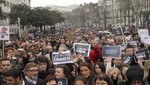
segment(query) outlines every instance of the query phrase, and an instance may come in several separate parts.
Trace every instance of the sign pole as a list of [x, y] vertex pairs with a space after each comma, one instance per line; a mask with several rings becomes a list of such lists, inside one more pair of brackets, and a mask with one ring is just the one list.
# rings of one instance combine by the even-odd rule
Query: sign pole
[[4, 57], [4, 39], [3, 42], [3, 52], [2, 57]]
[[122, 27], [120, 27], [122, 34], [123, 38], [123, 42], [125, 42], [125, 35], [124, 35]]

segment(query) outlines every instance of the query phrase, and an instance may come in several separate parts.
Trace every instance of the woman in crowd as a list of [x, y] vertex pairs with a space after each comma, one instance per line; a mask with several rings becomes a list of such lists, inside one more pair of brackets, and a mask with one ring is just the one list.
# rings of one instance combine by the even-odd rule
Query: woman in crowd
[[79, 68], [79, 72], [81, 75], [82, 76], [87, 79], [87, 80], [89, 84], [90, 85], [92, 85], [93, 80], [95, 76], [94, 77], [92, 65], [91, 64], [87, 62], [84, 62], [80, 64]]
[[55, 76], [51, 75], [50, 75], [46, 77], [44, 81], [44, 85], [58, 85], [58, 81]]
[[48, 75], [54, 75], [55, 73], [54, 66], [52, 62], [53, 61], [50, 61], [47, 57], [43, 56], [39, 56], [36, 60], [36, 64], [38, 65], [39, 69], [39, 75], [38, 75], [41, 79], [45, 79]]
[[56, 78], [67, 78], [68, 80], [68, 85], [72, 85], [74, 80], [75, 79], [70, 70], [66, 65], [57, 65], [55, 68], [55, 74]]
[[74, 84], [75, 85], [88, 85], [88, 83], [86, 79], [87, 78], [82, 77], [84, 76], [79, 76], [75, 79]]
[[120, 81], [122, 81], [122, 78], [121, 73], [119, 69], [115, 67], [113, 67], [109, 69], [108, 72], [107, 72], [109, 77], [112, 78], [113, 81], [115, 85]]
[[109, 79], [109, 76], [107, 74], [103, 73], [99, 74], [94, 80], [94, 85], [114, 85], [111, 79], [110, 77]]
[[97, 62], [94, 66], [94, 73], [97, 75], [101, 73], [105, 73], [105, 65], [101, 62]]

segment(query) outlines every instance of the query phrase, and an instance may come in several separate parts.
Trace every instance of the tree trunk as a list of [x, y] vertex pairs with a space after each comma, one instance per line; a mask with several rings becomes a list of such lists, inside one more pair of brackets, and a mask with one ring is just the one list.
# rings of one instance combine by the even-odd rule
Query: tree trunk
[[128, 23], [130, 29], [130, 7], [128, 10]]

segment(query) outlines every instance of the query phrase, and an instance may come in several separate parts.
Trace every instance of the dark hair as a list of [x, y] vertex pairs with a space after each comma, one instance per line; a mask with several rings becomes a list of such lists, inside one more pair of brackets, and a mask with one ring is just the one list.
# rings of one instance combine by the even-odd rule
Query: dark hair
[[52, 61], [48, 59], [48, 58], [43, 55], [41, 56], [39, 56], [35, 61], [36, 64], [41, 63], [46, 63], [47, 65], [47, 69], [51, 67], [54, 67]]
[[58, 81], [55, 75], [48, 75], [44, 80], [44, 85], [45, 85], [49, 82], [54, 80], [54, 82], [55, 80], [57, 84], [58, 82]]
[[10, 61], [10, 62], [12, 61], [8, 58], [4, 57], [0, 60], [0, 62], [5, 61]]
[[21, 70], [17, 68], [13, 68], [4, 73], [4, 76], [12, 76], [14, 78], [21, 77], [22, 72], [21, 71]]
[[81, 74], [80, 68], [83, 66], [86, 66], [91, 72], [91, 76], [93, 73], [93, 68], [91, 64], [87, 62], [84, 62], [80, 64], [79, 67], [79, 73]]
[[62, 68], [63, 70], [64, 75], [65, 73], [65, 77], [69, 79], [70, 80], [74, 80], [75, 79], [69, 68], [65, 65], [58, 65], [54, 68]]
[[82, 76], [79, 76], [75, 79], [74, 84], [75, 85], [75, 84], [77, 81], [81, 81], [86, 85], [88, 85], [88, 83], [87, 79]]
[[103, 80], [107, 82], [108, 84], [109, 85], [114, 85], [112, 80], [111, 80], [107, 74], [103, 73], [102, 73], [97, 76], [96, 77], [94, 80], [94, 85], [96, 85], [96, 81], [99, 80]]
[[103, 73], [105, 73], [106, 69], [104, 63], [100, 62], [97, 62], [94, 66], [94, 73], [98, 74], [95, 72], [95, 66], [98, 65], [102, 72]]

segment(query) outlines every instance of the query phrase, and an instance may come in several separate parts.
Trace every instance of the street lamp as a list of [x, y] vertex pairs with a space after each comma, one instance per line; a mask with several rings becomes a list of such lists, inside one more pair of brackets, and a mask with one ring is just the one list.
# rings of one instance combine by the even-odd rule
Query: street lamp
[[21, 33], [20, 26], [20, 18], [18, 18], [18, 22], [19, 32], [19, 37], [21, 37]]

